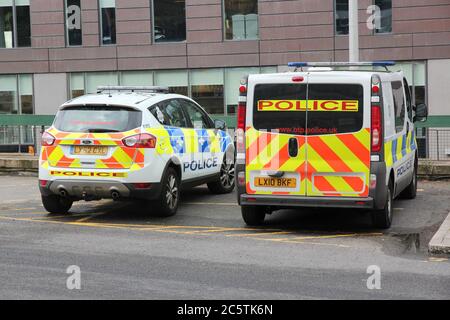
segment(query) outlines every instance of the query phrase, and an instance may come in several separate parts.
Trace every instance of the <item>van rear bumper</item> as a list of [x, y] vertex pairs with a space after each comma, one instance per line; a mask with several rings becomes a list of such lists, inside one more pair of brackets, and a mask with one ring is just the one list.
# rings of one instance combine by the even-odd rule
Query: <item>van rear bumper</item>
[[322, 197], [278, 196], [240, 194], [240, 206], [270, 206], [283, 208], [302, 207], [323, 207], [346, 208], [355, 208], [370, 209], [374, 208], [374, 199], [370, 197], [366, 198], [336, 197]]

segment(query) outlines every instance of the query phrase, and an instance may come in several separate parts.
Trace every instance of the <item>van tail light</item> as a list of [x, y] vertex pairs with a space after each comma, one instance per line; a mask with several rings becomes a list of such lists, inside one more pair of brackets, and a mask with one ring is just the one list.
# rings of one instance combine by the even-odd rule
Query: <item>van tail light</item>
[[41, 139], [41, 145], [44, 146], [51, 146], [55, 144], [56, 138], [54, 136], [47, 132], [44, 132]]
[[371, 110], [371, 126], [372, 148], [372, 152], [375, 153], [381, 152], [382, 140], [383, 140], [382, 129], [381, 113], [381, 109], [379, 105], [372, 105]]
[[245, 154], [245, 139], [246, 117], [246, 103], [244, 102], [239, 102], [238, 109], [238, 117], [236, 135], [236, 148], [237, 153]]
[[154, 149], [156, 146], [156, 141], [157, 141], [156, 137], [150, 134], [145, 133], [143, 134], [139, 134], [127, 137], [122, 140], [123, 144], [128, 147], [133, 148], [147, 148]]

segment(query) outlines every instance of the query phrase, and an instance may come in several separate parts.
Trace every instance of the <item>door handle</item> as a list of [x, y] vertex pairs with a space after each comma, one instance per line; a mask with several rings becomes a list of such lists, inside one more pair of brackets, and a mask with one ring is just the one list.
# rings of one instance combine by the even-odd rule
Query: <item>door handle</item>
[[289, 156], [293, 158], [298, 156], [298, 142], [297, 138], [291, 138], [290, 137], [288, 146]]

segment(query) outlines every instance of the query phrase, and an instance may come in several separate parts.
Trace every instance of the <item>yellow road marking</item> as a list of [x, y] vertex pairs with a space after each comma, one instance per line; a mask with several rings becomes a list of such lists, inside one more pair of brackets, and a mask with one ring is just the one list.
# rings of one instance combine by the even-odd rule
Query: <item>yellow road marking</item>
[[274, 241], [296, 241], [300, 240], [319, 239], [323, 239], [344, 238], [352, 237], [369, 236], [381, 236], [384, 234], [380, 233], [368, 233], [362, 234], [354, 233], [352, 234], [337, 234], [333, 235], [317, 236], [308, 236], [300, 237], [288, 238], [274, 239]]
[[431, 262], [445, 262], [449, 260], [448, 258], [442, 258], [434, 257], [430, 257], [428, 261]]
[[226, 235], [226, 237], [256, 237], [270, 235], [280, 235], [293, 234], [294, 232], [283, 231], [279, 231], [277, 232], [266, 232], [258, 233], [240, 234], [234, 234]]
[[417, 189], [418, 192], [424, 192], [426, 190], [422, 189]]

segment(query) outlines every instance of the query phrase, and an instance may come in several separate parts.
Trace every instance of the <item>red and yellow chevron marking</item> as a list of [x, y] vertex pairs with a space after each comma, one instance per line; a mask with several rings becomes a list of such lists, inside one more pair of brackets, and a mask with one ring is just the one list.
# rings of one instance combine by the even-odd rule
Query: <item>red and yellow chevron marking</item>
[[106, 159], [95, 159], [95, 164], [94, 168], [99, 169], [130, 169], [131, 171], [138, 170], [144, 167], [144, 150], [140, 149], [126, 147], [121, 141], [126, 137], [141, 133], [139, 128], [137, 129], [122, 133], [71, 133], [61, 132], [54, 128], [48, 130], [56, 139], [54, 146], [46, 147], [42, 147], [41, 158], [42, 164], [48, 162], [47, 166], [65, 168], [82, 168], [81, 163], [79, 158], [72, 158], [67, 153], [67, 149], [74, 145], [82, 145], [81, 141], [85, 139], [93, 139], [94, 145], [98, 145], [114, 147], [114, 151], [110, 158]]
[[[299, 152], [297, 157], [291, 158], [288, 153], [288, 142], [294, 136], [285, 134], [261, 132], [250, 127], [246, 133], [247, 149], [246, 165], [247, 169], [247, 193], [254, 194], [301, 195], [315, 196], [320, 197], [324, 196], [367, 197], [369, 192], [370, 158], [370, 129], [364, 129], [357, 133], [319, 136], [297, 136]], [[280, 192], [275, 190], [271, 192], [251, 189], [250, 178], [250, 173], [257, 171], [283, 171], [289, 173], [299, 173], [301, 187], [300, 192]]]

